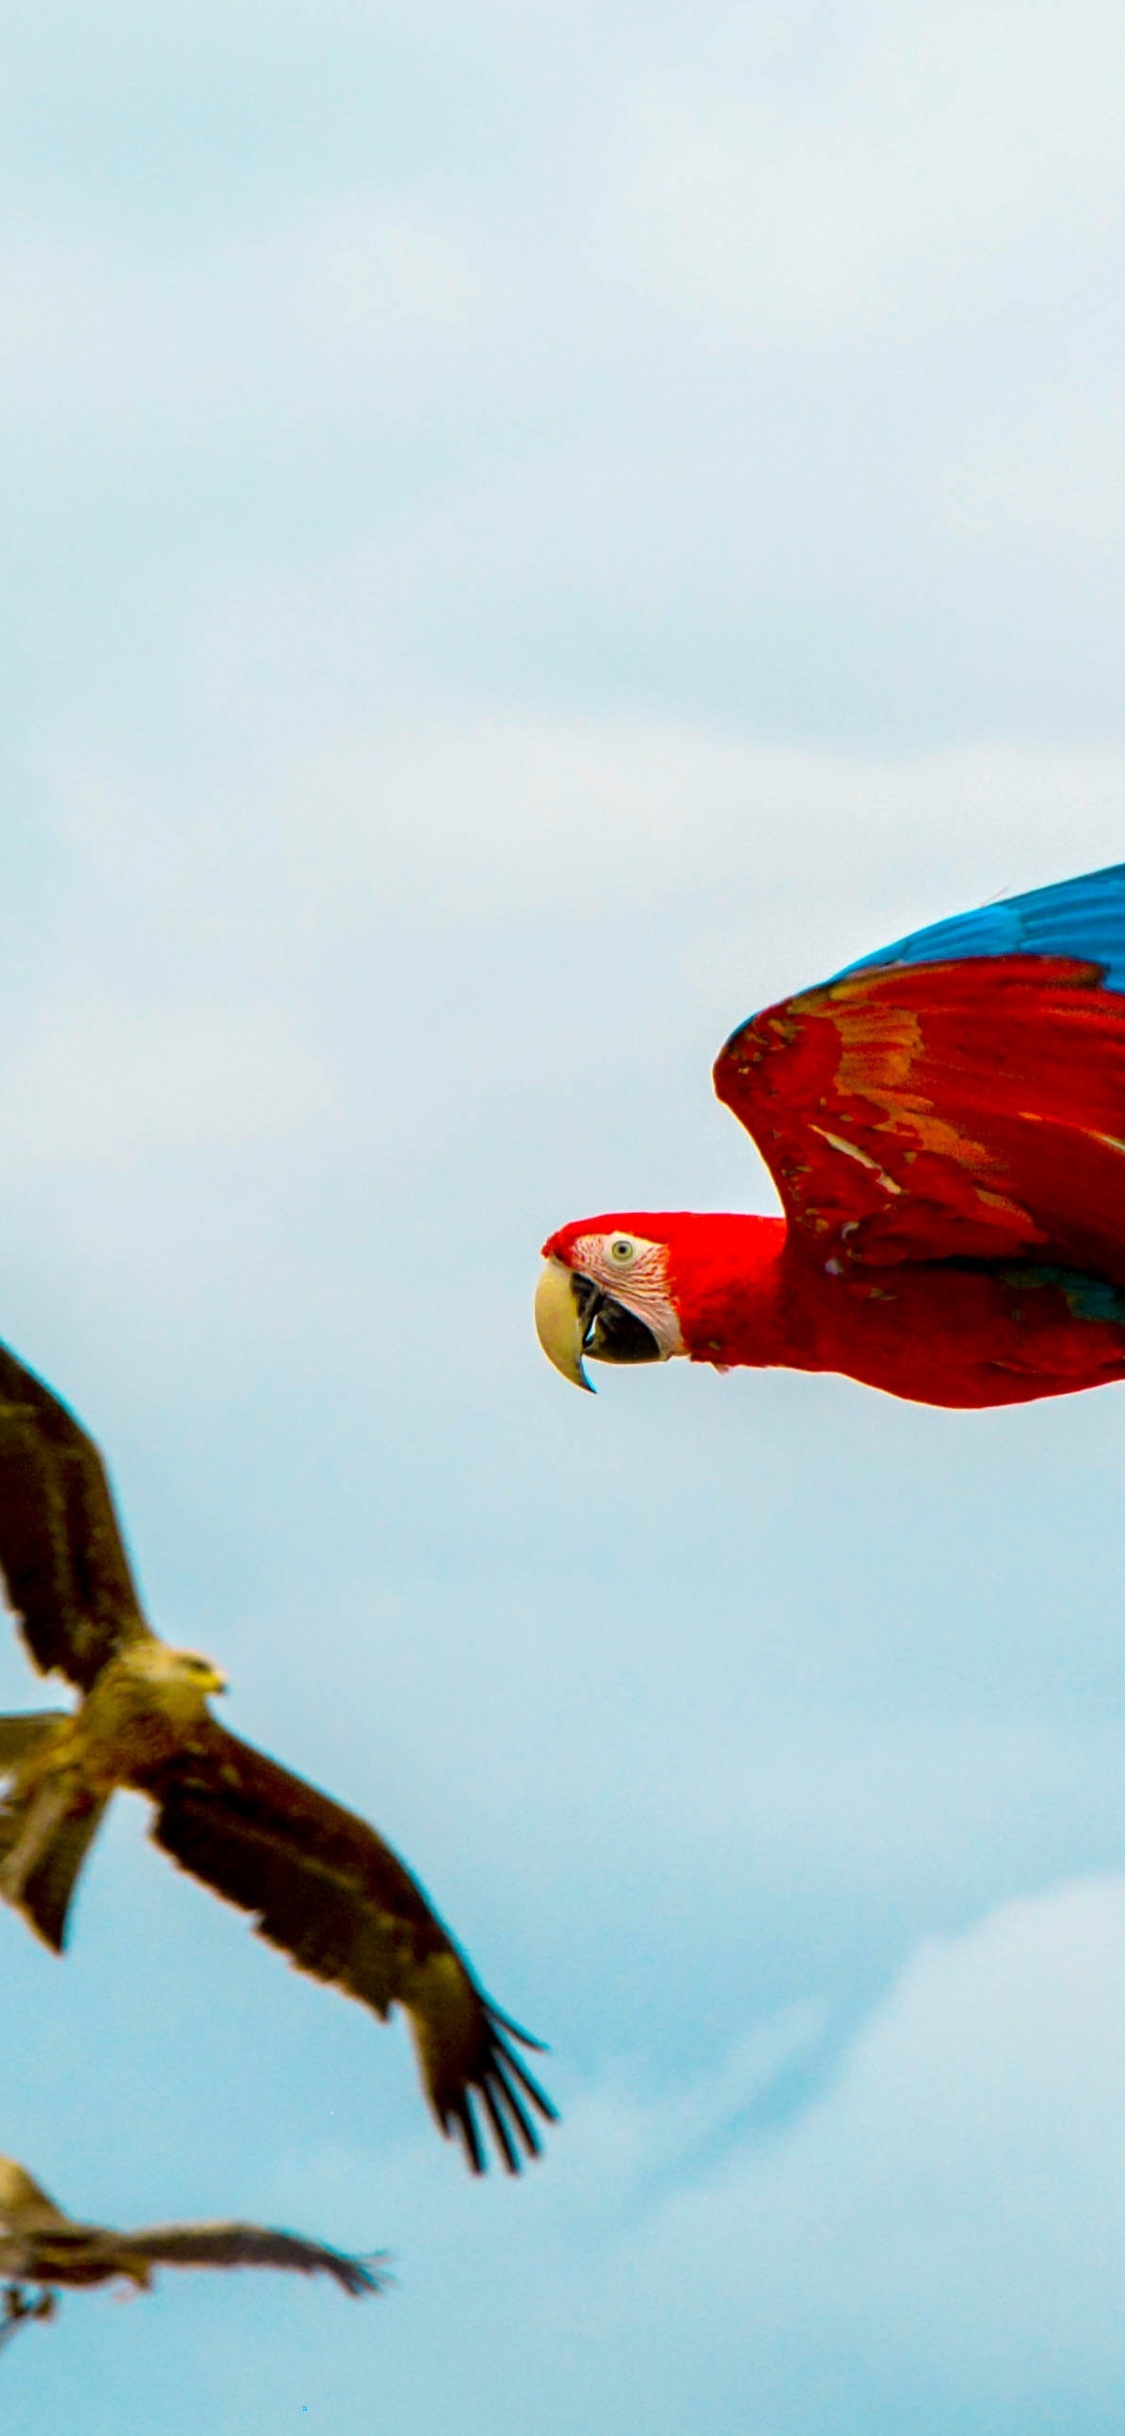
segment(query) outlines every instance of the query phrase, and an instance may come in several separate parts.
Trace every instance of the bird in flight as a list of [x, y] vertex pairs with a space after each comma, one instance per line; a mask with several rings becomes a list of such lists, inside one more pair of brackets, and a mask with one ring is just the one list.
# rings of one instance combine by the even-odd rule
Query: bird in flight
[[0, 2156], [0, 2279], [5, 2280], [0, 2317], [0, 2347], [26, 2321], [53, 2317], [60, 2289], [89, 2287], [122, 2277], [139, 2289], [150, 2289], [156, 2266], [215, 2268], [262, 2267], [329, 2276], [353, 2298], [381, 2291], [388, 2280], [381, 2253], [359, 2258], [285, 2231], [239, 2222], [168, 2224], [121, 2232], [68, 2217], [16, 2161]]
[[771, 1170], [785, 1213], [776, 1217], [627, 1210], [574, 1221], [549, 1236], [535, 1304], [542, 1348], [567, 1379], [589, 1388], [585, 1359], [634, 1364], [683, 1355], [699, 1363], [837, 1372], [910, 1401], [964, 1408], [1015, 1403], [1099, 1385], [1125, 1376], [1125, 864], [982, 908], [911, 935], [749, 1019], [729, 1039], [714, 1067], [715, 1092], [747, 1128]]
[[209, 1700], [226, 1687], [211, 1659], [168, 1647], [144, 1618], [99, 1451], [72, 1414], [10, 1351], [0, 1346], [0, 1570], [28, 1652], [40, 1673], [61, 1672], [83, 1696], [76, 1710], [0, 1716], [0, 1892], [55, 1951], [62, 1951], [75, 1882], [109, 1800], [118, 1788], [135, 1790], [153, 1803], [152, 1837], [177, 1864], [252, 1917], [256, 1930], [302, 1969], [357, 1999], [384, 2020], [397, 2003], [408, 2016], [426, 2096], [444, 2134], [458, 2139], [473, 2172], [485, 2169], [487, 2128], [511, 2173], [541, 2148], [535, 2120], [554, 2121], [555, 2110], [515, 2050], [539, 2045], [494, 2006], [409, 1871], [369, 1824], [225, 1730], [210, 1713]]

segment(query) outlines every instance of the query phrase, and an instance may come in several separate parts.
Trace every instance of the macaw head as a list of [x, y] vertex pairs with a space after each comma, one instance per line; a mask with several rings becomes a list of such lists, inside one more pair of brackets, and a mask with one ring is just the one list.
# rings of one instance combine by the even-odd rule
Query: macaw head
[[584, 1389], [591, 1389], [583, 1357], [619, 1364], [661, 1361], [686, 1350], [669, 1277], [668, 1218], [632, 1213], [604, 1215], [568, 1225], [549, 1238], [542, 1248], [545, 1261], [535, 1299], [536, 1328], [543, 1350], [562, 1375]]
[[617, 1364], [652, 1363], [680, 1355], [721, 1368], [749, 1358], [739, 1340], [756, 1301], [770, 1286], [785, 1241], [785, 1220], [745, 1215], [680, 1212], [609, 1213], [568, 1224], [547, 1239], [535, 1304], [536, 1329], [544, 1352], [563, 1376], [582, 1388], [592, 1388], [584, 1366], [586, 1358]]

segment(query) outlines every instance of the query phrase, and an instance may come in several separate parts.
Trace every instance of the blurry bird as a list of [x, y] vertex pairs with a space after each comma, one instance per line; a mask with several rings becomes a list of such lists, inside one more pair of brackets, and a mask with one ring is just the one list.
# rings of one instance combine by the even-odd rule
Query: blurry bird
[[457, 2137], [474, 2172], [485, 2169], [480, 2108], [510, 2172], [541, 2148], [533, 2116], [554, 2121], [556, 2112], [510, 2043], [539, 2045], [492, 2004], [411, 1874], [368, 1824], [220, 1727], [207, 1705], [225, 1683], [210, 1659], [163, 1644], [143, 1618], [100, 1453], [66, 1407], [5, 1348], [0, 1347], [0, 1569], [27, 1648], [40, 1672], [60, 1671], [85, 1695], [75, 1713], [41, 1712], [0, 1718], [0, 1892], [57, 1952], [63, 1949], [72, 1891], [109, 1799], [119, 1787], [141, 1792], [156, 1806], [152, 1837], [180, 1866], [254, 1917], [254, 1927], [303, 1970], [335, 1985], [383, 2018], [399, 2003], [408, 2015], [427, 2097], [444, 2134]]
[[59, 2289], [89, 2287], [121, 2276], [140, 2289], [150, 2289], [154, 2267], [263, 2267], [330, 2276], [353, 2298], [383, 2290], [388, 2280], [380, 2253], [358, 2258], [284, 2231], [236, 2222], [162, 2225], [125, 2233], [69, 2218], [16, 2161], [0, 2156], [0, 2277], [5, 2283], [0, 2345], [24, 2322], [52, 2316]]
[[627, 1211], [571, 1222], [548, 1238], [535, 1309], [546, 1354], [568, 1380], [589, 1387], [583, 1361], [650, 1362], [679, 1355], [723, 1369], [743, 1365], [836, 1371], [903, 1398], [956, 1408], [1001, 1405], [1085, 1388], [1125, 1377], [1125, 864], [980, 909], [912, 935], [752, 1018], [731, 1036], [714, 1067], [715, 1090], [750, 1132], [771, 1170], [785, 1210], [782, 1217]]

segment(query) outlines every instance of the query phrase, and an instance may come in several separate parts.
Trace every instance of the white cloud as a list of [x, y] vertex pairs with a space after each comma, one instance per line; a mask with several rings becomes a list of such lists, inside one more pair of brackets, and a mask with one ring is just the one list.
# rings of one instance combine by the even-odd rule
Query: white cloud
[[139, 1155], [167, 1150], [198, 1151], [222, 1143], [261, 1144], [296, 1134], [331, 1106], [332, 1081], [284, 1020], [262, 1012], [214, 1007], [113, 1006], [92, 998], [67, 1010], [57, 1007], [22, 1045], [10, 1040], [0, 1091], [0, 1130], [8, 1173], [18, 1166], [131, 1162]]
[[586, 912], [642, 918], [692, 902], [676, 948], [688, 973], [713, 980], [720, 955], [731, 1019], [929, 919], [1121, 857], [1125, 840], [1125, 753], [1112, 749], [1037, 749], [1003, 743], [892, 758], [777, 748], [667, 718], [558, 716], [521, 710], [466, 710], [420, 697], [365, 727], [341, 717], [332, 687], [351, 689], [348, 603], [315, 586], [287, 599], [247, 597], [219, 652], [210, 634], [198, 640], [199, 688], [213, 718], [270, 684], [318, 638], [333, 675], [281, 720], [254, 780], [220, 793], [187, 769], [140, 782], [119, 745], [75, 735], [43, 759], [57, 813], [99, 886], [141, 886], [168, 922], [205, 907], [210, 934], [276, 940], [274, 922], [297, 921], [310, 940], [364, 909], [495, 922], [531, 915], [580, 926]]
[[0, 393], [8, 416], [38, 423], [48, 405], [53, 422], [130, 437], [159, 436], [164, 445], [205, 444], [209, 434], [252, 436], [257, 447], [279, 427], [331, 429], [363, 414], [380, 429], [411, 416], [471, 327], [477, 280], [464, 225], [440, 194], [405, 186], [393, 192], [337, 192], [265, 224], [183, 247], [154, 262], [135, 258], [110, 234], [43, 227], [12, 235], [0, 266], [0, 305], [7, 337], [0, 374]]
[[1061, 211], [1115, 229], [1120, 218], [1116, 87], [1121, 65], [1121, 20], [1101, 6], [1029, 10], [1004, 0], [985, 5], [874, 7], [839, 14], [814, 73], [787, 76], [757, 25], [716, 44], [663, 89], [654, 76], [647, 104], [647, 156], [638, 168], [628, 210], [634, 243], [653, 283], [691, 317], [737, 319], [758, 346], [791, 337], [822, 341], [893, 308], [926, 283], [981, 265]]
[[788, 2424], [807, 2424], [801, 2410], [802, 2344], [850, 2361], [854, 2408], [889, 2377], [904, 2413], [918, 2377], [954, 2398], [1034, 2399], [1047, 2385], [1080, 2406], [1091, 2388], [1108, 2396], [1125, 2371], [1118, 2265], [1125, 2239], [1125, 1881], [1106, 1878], [1002, 1907], [964, 1938], [927, 1941], [854, 2046], [835, 2085], [788, 2134], [729, 2162], [707, 2185], [673, 2199], [628, 2263], [649, 2297], [682, 2319], [685, 2260], [703, 2272], [708, 2336], [744, 2353], [750, 2392], [759, 2346], [788, 2357]]
[[1045, 571], [1079, 572], [1084, 561], [1088, 576], [1114, 582], [1120, 564], [1125, 508], [1121, 477], [1125, 436], [1125, 386], [1112, 380], [1097, 389], [1066, 379], [1023, 414], [991, 417], [947, 467], [942, 485], [950, 517], [964, 531], [1029, 534], [1044, 551]]

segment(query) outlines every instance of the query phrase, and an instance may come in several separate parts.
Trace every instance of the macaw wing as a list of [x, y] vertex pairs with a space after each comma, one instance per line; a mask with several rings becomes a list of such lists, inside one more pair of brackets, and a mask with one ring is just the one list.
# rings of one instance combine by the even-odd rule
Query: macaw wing
[[427, 2095], [442, 2130], [460, 2140], [472, 2170], [482, 2171], [486, 2157], [476, 2110], [482, 2110], [509, 2171], [541, 2146], [529, 2108], [548, 2121], [556, 2112], [513, 2049], [511, 2038], [536, 2046], [492, 2005], [412, 1875], [369, 1824], [209, 1720], [188, 1749], [151, 1767], [139, 1761], [130, 1781], [158, 1804], [153, 1838], [179, 1865], [250, 1915], [259, 1934], [286, 1953], [299, 1969], [338, 1987], [384, 2019], [397, 2002], [409, 2016]]
[[954, 1258], [1054, 1260], [1125, 1284], [1125, 866], [934, 926], [753, 1018], [732, 1036], [715, 1064], [715, 1090], [751, 1132], [774, 1175], [792, 1225], [826, 1255], [874, 1266]]

